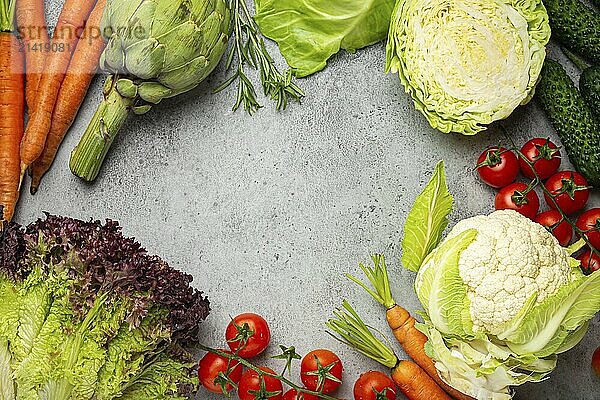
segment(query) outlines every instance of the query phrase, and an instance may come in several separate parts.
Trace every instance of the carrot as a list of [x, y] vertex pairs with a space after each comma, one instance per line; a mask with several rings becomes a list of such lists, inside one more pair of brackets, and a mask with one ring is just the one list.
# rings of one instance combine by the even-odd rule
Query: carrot
[[21, 160], [21, 178], [27, 169], [41, 154], [45, 146], [46, 138], [51, 127], [52, 117], [58, 94], [74, 50], [85, 25], [85, 21], [96, 3], [92, 0], [66, 0], [62, 10], [52, 38], [51, 47], [52, 53], [48, 56], [44, 69], [44, 73], [40, 79], [36, 96], [37, 100], [24, 134], [20, 152]]
[[45, 147], [41, 155], [31, 166], [32, 181], [30, 190], [32, 194], [36, 192], [43, 176], [48, 170], [53, 162], [59, 147], [73, 122], [88, 90], [90, 84], [97, 70], [99, 59], [105, 46], [104, 40], [100, 33], [100, 23], [107, 0], [98, 0], [87, 21], [85, 29], [78, 43], [61, 86], [51, 121], [51, 126], [46, 139]]
[[392, 370], [391, 376], [393, 380], [405, 396], [411, 400], [453, 400], [419, 365], [411, 361], [406, 360], [402, 360]]
[[14, 1], [0, 0], [0, 208], [4, 209], [0, 220], [11, 221], [19, 195], [20, 164], [19, 149], [24, 127], [25, 86], [24, 81], [24, 58], [21, 46], [17, 38], [13, 33]]
[[26, 77], [26, 102], [31, 111], [35, 105], [36, 95], [40, 78], [43, 72], [46, 55], [49, 50], [49, 39], [45, 17], [44, 8], [44, 0], [19, 0], [16, 8], [17, 30], [22, 40], [25, 53]]
[[386, 319], [395, 337], [406, 353], [411, 358], [441, 387], [454, 398], [458, 400], [474, 400], [474, 399], [453, 388], [441, 379], [435, 367], [435, 362], [425, 353], [425, 344], [428, 340], [427, 336], [420, 331], [415, 327], [416, 319], [405, 309], [398, 305], [393, 298], [391, 293], [385, 260], [382, 255], [373, 256], [374, 268], [368, 267], [361, 264], [361, 268], [367, 276], [375, 290], [372, 290], [359, 280], [351, 275], [347, 275], [350, 279], [361, 286], [369, 293], [380, 303], [386, 307]]
[[352, 347], [364, 355], [391, 369], [391, 377], [405, 395], [411, 400], [453, 400], [416, 362], [404, 360], [401, 361], [391, 349], [379, 339], [375, 337], [370, 328], [365, 324], [357, 313], [347, 301], [343, 301], [342, 306], [334, 312], [335, 318], [329, 319], [326, 324], [335, 334], [329, 332], [333, 337], [343, 343]]
[[387, 309], [386, 314], [387, 321], [395, 337], [405, 351], [407, 355], [413, 359], [431, 378], [449, 394], [457, 400], [474, 400], [472, 397], [468, 396], [446, 384], [439, 376], [433, 360], [424, 352], [425, 344], [428, 340], [427, 336], [415, 328], [416, 319], [405, 309], [395, 304], [392, 307]]

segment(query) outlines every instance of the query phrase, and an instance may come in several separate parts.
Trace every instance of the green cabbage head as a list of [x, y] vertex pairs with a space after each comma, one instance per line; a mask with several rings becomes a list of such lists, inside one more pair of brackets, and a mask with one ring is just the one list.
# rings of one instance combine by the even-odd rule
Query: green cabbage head
[[520, 105], [528, 102], [532, 97], [546, 54], [545, 47], [550, 37], [550, 29], [546, 9], [540, 0], [406, 0], [397, 2], [392, 18], [387, 45], [386, 72], [398, 72], [406, 91], [410, 93], [418, 110], [425, 115], [431, 126], [445, 133], [454, 132], [470, 135], [483, 131], [491, 122], [506, 118]]

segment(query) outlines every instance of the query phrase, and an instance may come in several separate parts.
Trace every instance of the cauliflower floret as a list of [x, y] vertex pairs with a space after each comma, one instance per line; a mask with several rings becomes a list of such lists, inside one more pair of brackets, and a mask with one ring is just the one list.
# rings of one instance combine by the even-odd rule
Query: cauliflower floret
[[459, 261], [459, 273], [466, 285], [470, 302], [470, 314], [476, 331], [486, 331], [492, 334], [499, 334], [501, 325], [515, 316], [535, 291], [538, 303], [555, 293], [560, 287], [572, 281], [574, 274], [568, 262], [568, 254], [545, 228], [512, 210], [495, 211], [487, 216], [478, 216], [460, 221], [451, 231], [447, 237], [453, 237], [469, 229], [476, 229], [478, 233], [475, 241], [462, 252]]

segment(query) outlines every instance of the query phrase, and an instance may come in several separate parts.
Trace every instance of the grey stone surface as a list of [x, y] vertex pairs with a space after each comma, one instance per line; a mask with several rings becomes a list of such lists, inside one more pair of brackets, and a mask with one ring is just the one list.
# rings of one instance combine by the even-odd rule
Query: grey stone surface
[[[273, 338], [269, 352], [277, 352], [277, 344], [294, 345], [302, 355], [315, 348], [329, 348], [340, 354], [345, 366], [345, 384], [338, 396], [351, 399], [352, 384], [361, 372], [380, 367], [330, 338], [324, 331], [324, 323], [343, 299], [348, 299], [371, 325], [387, 333], [383, 309], [343, 276], [348, 272], [358, 274], [358, 262], [367, 262], [373, 251], [387, 254], [395, 298], [410, 311], [420, 309], [412, 285], [415, 275], [400, 268], [400, 242], [405, 215], [439, 159], [446, 160], [449, 185], [456, 201], [452, 221], [492, 211], [494, 192], [478, 181], [473, 171], [474, 160], [484, 147], [505, 141], [497, 128], [473, 138], [442, 134], [432, 130], [404, 92], [397, 77], [383, 74], [384, 46], [379, 44], [353, 54], [336, 55], [325, 71], [299, 82], [308, 95], [301, 105], [292, 104], [286, 112], [277, 113], [264, 97], [260, 99], [266, 107], [252, 117], [242, 112], [231, 112], [234, 90], [215, 95], [210, 92], [225, 76], [221, 68], [197, 90], [160, 105], [145, 116], [130, 119], [116, 141], [97, 180], [89, 185], [69, 174], [68, 157], [99, 102], [102, 77], [95, 80], [73, 128], [64, 143], [55, 164], [36, 195], [23, 194], [16, 219], [24, 223], [41, 216], [43, 211], [81, 218], [116, 219], [122, 223], [125, 233], [139, 239], [151, 253], [160, 254], [174, 266], [193, 274], [195, 284], [211, 298], [212, 314], [202, 325], [202, 341], [211, 346], [224, 347], [224, 329], [230, 316], [247, 311], [260, 313], [270, 322]], [[600, 343], [600, 320], [595, 317], [582, 344], [561, 357], [557, 371], [544, 383], [520, 387], [515, 398], [523, 400], [569, 399], [578, 400], [600, 399], [600, 381], [592, 375], [590, 364], [592, 352]], [[521, 108], [504, 125], [519, 145], [534, 136], [557, 138], [535, 103]], [[51, 22], [57, 18], [60, 0], [51, 0], [48, 5]], [[200, 390], [198, 399], [215, 400], [222, 397]], [[279, 368], [279, 364], [265, 358], [257, 361]], [[592, 203], [600, 206], [597, 194]]]

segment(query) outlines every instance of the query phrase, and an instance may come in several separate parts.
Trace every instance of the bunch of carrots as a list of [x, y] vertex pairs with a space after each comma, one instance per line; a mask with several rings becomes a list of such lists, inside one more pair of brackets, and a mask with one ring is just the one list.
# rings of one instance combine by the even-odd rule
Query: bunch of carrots
[[[0, 207], [3, 211], [0, 220], [10, 221], [14, 213], [24, 175], [29, 170], [32, 177], [30, 193], [35, 193], [43, 176], [51, 166], [61, 142], [74, 120], [97, 69], [98, 61], [105, 45], [99, 26], [106, 0], [66, 0], [51, 38], [49, 37], [45, 19], [44, 0], [0, 0]], [[27, 108], [28, 123], [25, 128], [25, 104]]]
[[336, 318], [327, 322], [328, 327], [335, 333], [334, 337], [356, 349], [360, 352], [391, 369], [391, 377], [405, 395], [411, 400], [475, 400], [445, 383], [438, 375], [434, 362], [425, 352], [425, 344], [428, 340], [426, 336], [415, 327], [416, 320], [407, 310], [398, 305], [392, 297], [386, 265], [383, 255], [374, 255], [373, 259], [374, 267], [359, 265], [372, 285], [372, 288], [350, 275], [346, 276], [362, 287], [378, 302], [386, 308], [386, 319], [395, 337], [406, 353], [415, 362], [408, 360], [399, 360], [390, 348], [376, 338], [348, 303], [344, 302], [343, 309], [336, 311]]

